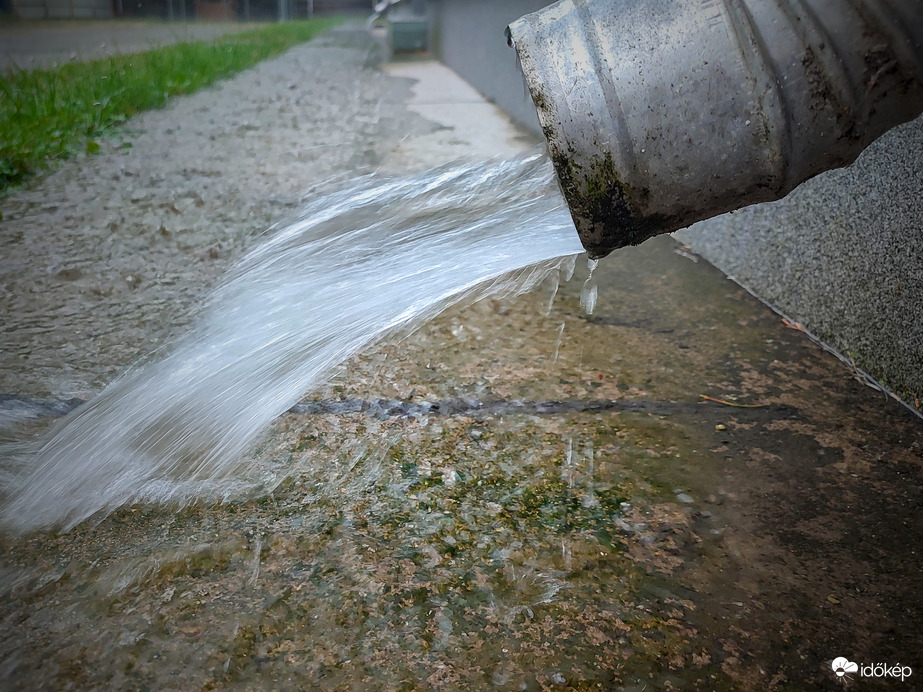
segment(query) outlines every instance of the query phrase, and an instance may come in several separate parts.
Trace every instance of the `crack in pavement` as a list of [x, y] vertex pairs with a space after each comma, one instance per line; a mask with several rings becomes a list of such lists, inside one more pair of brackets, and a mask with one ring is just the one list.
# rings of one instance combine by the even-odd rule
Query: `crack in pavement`
[[[402, 417], [445, 416], [495, 414], [519, 414], [550, 415], [570, 413], [624, 412], [663, 415], [701, 413], [709, 407], [708, 403], [658, 400], [569, 399], [539, 401], [496, 399], [483, 400], [459, 397], [439, 400], [414, 402], [385, 398], [302, 401], [288, 409], [287, 413], [306, 416], [360, 413], [379, 419]], [[0, 395], [0, 415], [13, 415], [24, 418], [52, 418], [63, 417], [87, 401], [81, 399], [42, 399], [24, 396]], [[735, 415], [766, 413], [789, 418], [797, 417], [797, 409], [791, 406], [773, 404], [755, 409], [735, 409]]]

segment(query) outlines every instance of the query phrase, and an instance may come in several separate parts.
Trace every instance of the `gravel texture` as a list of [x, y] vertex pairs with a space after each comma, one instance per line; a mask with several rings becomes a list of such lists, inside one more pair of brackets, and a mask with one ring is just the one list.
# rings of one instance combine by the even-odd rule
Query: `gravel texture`
[[346, 176], [373, 172], [409, 132], [424, 133], [437, 128], [403, 106], [411, 80], [385, 76], [376, 66], [384, 51], [361, 29], [349, 25], [204, 91], [172, 101], [167, 108], [142, 114], [102, 143], [102, 153], [70, 161], [0, 202], [0, 304], [5, 315], [0, 360], [0, 393], [65, 398], [90, 395], [140, 356], [147, 354], [185, 326], [192, 308], [238, 254], [266, 229], [295, 212], [310, 193], [342, 183]]

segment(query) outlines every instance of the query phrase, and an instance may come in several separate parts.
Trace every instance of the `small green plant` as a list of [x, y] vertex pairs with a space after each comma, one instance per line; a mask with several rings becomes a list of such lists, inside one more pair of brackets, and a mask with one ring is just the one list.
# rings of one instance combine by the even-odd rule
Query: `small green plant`
[[82, 150], [92, 154], [99, 150], [97, 137], [139, 112], [164, 105], [171, 96], [190, 93], [252, 66], [316, 35], [337, 23], [337, 17], [267, 25], [250, 31], [226, 36], [213, 41], [181, 43], [131, 55], [118, 55], [90, 62], [66, 64], [54, 69], [34, 70], [16, 70], [0, 75], [0, 194], [57, 159], [62, 159]]

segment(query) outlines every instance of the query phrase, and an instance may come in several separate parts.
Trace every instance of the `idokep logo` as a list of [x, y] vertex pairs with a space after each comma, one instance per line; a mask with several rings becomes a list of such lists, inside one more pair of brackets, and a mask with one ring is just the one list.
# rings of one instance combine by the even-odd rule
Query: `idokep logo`
[[831, 665], [833, 670], [838, 677], [843, 677], [848, 673], [854, 673], [858, 671], [858, 664], [849, 661], [844, 657], [838, 657], [833, 660]]
[[832, 669], [839, 678], [858, 673], [860, 677], [875, 678], [894, 678], [903, 681], [912, 675], [912, 667], [899, 664], [891, 665], [885, 663], [859, 664], [850, 661], [844, 657], [836, 657], [831, 664]]

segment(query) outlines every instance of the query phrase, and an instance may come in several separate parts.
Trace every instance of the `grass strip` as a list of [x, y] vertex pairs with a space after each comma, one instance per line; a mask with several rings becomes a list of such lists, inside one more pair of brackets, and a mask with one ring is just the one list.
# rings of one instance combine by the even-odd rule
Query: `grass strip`
[[164, 105], [171, 96], [191, 93], [306, 41], [340, 21], [337, 17], [271, 24], [248, 31], [224, 36], [212, 41], [179, 43], [129, 55], [117, 55], [89, 62], [69, 63], [53, 69], [17, 70], [0, 75], [0, 194], [50, 164], [82, 150], [92, 153], [100, 149], [94, 138], [137, 113]]

